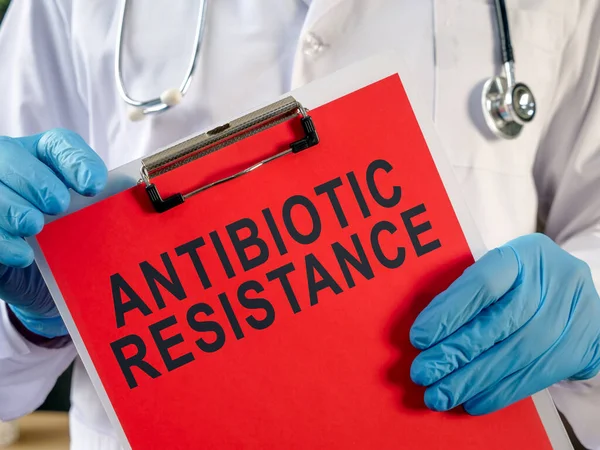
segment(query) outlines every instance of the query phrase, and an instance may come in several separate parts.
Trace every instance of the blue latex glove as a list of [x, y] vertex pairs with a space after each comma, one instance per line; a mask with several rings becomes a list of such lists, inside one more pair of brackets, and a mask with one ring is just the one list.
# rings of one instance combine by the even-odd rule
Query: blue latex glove
[[84, 141], [79, 135], [66, 130], [56, 129], [34, 136], [19, 138], [0, 137], [0, 298], [6, 302], [20, 321], [32, 332], [50, 338], [68, 334], [37, 267], [33, 263], [33, 251], [22, 238], [35, 235], [40, 232], [44, 224], [43, 214], [55, 215], [67, 210], [70, 200], [69, 187], [82, 195], [90, 196], [96, 194], [103, 189], [107, 178], [107, 170], [101, 159]]
[[411, 377], [416, 384], [427, 386], [424, 403], [433, 410], [444, 411], [462, 404], [468, 413], [476, 415], [493, 412], [565, 379], [586, 380], [596, 375], [600, 368], [600, 300], [587, 265], [563, 250], [547, 237], [535, 234], [518, 238], [499, 248], [491, 251], [469, 268], [444, 292], [437, 296], [417, 318], [410, 332], [411, 343], [422, 351], [412, 363]]

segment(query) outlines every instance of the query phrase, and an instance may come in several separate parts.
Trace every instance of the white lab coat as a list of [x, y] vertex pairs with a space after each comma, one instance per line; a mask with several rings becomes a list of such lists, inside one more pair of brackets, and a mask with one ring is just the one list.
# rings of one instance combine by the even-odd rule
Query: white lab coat
[[[147, 154], [164, 145], [232, 117], [357, 60], [389, 48], [397, 48], [421, 82], [422, 101], [429, 107], [435, 124], [486, 244], [492, 248], [514, 237], [535, 231], [538, 225], [567, 250], [588, 262], [600, 287], [600, 2], [596, 0], [507, 0], [515, 53], [517, 77], [531, 86], [538, 100], [539, 114], [516, 142], [493, 139], [485, 127], [479, 106], [482, 83], [501, 69], [492, 0], [208, 0], [207, 28], [196, 75], [182, 104], [170, 112], [132, 124], [116, 91], [113, 75], [114, 46], [118, 21], [115, 2], [104, 0], [15, 0], [0, 31], [0, 135], [26, 135], [61, 126], [81, 134], [112, 168]], [[74, 449], [118, 449], [113, 432], [72, 345], [59, 350], [40, 349], [28, 343], [7, 322], [4, 305], [0, 304], [0, 419], [9, 419], [28, 413], [42, 402], [56, 379], [75, 357], [76, 363], [72, 394], [71, 429]], [[180, 84], [192, 45], [198, 1], [155, 0], [147, 2], [134, 1], [126, 23], [123, 69], [126, 87], [133, 97], [145, 99], [159, 95], [163, 89]], [[587, 448], [600, 449], [600, 378], [584, 382], [564, 382], [552, 388], [552, 396]]]

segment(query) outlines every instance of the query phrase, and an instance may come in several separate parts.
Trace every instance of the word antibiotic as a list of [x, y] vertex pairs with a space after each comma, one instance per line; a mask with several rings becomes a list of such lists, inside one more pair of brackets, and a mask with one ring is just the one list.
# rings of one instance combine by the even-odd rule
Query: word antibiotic
[[[363, 220], [372, 217], [372, 207], [388, 209], [398, 206], [402, 197], [401, 187], [389, 182], [393, 174], [393, 166], [385, 160], [375, 160], [368, 166], [364, 176], [365, 191], [353, 171], [313, 188], [314, 200], [304, 195], [291, 195], [282, 205], [279, 218], [284, 227], [279, 227], [271, 208], [262, 209], [260, 222], [246, 217], [225, 226], [224, 232], [216, 230], [175, 247], [172, 253], [166, 252], [159, 255], [163, 266], [159, 268], [144, 260], [138, 265], [154, 303], [146, 302], [118, 272], [110, 277], [116, 328], [126, 327], [128, 318], [139, 321], [140, 315], [149, 316], [169, 306], [162, 294], [167, 292], [179, 302], [186, 301], [190, 289], [183, 285], [178, 270], [191, 264], [204, 291], [213, 289], [213, 279], [218, 276], [232, 279], [238, 275], [233, 266], [240, 267], [246, 272], [265, 266], [273, 267], [273, 259], [282, 259], [281, 263], [251, 280], [239, 284], [234, 297], [225, 292], [217, 293], [214, 303], [200, 302], [190, 304], [185, 314], [185, 325], [198, 335], [195, 341], [189, 343], [177, 329], [182, 324], [174, 314], [148, 325], [149, 340], [142, 337], [137, 330], [111, 343], [111, 349], [130, 389], [138, 386], [136, 374], [156, 378], [196, 360], [195, 352], [214, 353], [223, 348], [230, 338], [244, 339], [249, 330], [263, 330], [275, 323], [276, 313], [274, 303], [266, 298], [265, 289], [279, 289], [272, 297], [284, 300], [294, 314], [300, 313], [305, 305], [317, 306], [321, 291], [328, 290], [337, 295], [356, 286], [357, 276], [367, 280], [374, 279], [374, 263], [388, 269], [400, 269], [406, 258], [408, 248], [391, 243], [399, 227], [387, 220], [377, 221], [371, 226], [367, 236], [361, 239], [358, 233], [349, 234], [350, 245], [333, 242], [324, 247], [319, 241], [323, 233], [323, 211], [319, 211], [316, 204], [330, 208], [337, 221], [328, 221], [343, 230], [350, 227], [349, 206], [342, 207], [342, 200], [355, 202], [353, 219]], [[420, 257], [441, 247], [439, 239], [430, 239], [423, 243], [420, 235], [432, 229], [430, 222], [420, 217], [426, 213], [426, 206], [422, 203], [400, 212], [399, 216], [416, 256]], [[285, 259], [291, 244], [329, 249], [343, 278], [337, 280], [314, 253], [304, 252], [301, 266]], [[154, 346], [153, 353], [160, 355], [161, 365], [151, 364], [148, 355], [149, 345]], [[305, 280], [301, 290], [289, 279], [292, 274], [295, 279]], [[208, 259], [220, 262], [208, 266], [203, 262]], [[227, 252], [226, 247], [234, 248], [234, 255]], [[297, 294], [307, 292], [307, 299]]]

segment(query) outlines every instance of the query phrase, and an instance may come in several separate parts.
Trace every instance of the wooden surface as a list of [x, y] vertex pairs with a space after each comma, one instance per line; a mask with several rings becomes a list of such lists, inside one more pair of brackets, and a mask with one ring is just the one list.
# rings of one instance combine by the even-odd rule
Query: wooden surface
[[14, 444], [6, 448], [6, 450], [69, 450], [68, 417], [66, 413], [43, 412], [38, 412], [22, 418], [18, 421], [20, 426], [20, 439]]

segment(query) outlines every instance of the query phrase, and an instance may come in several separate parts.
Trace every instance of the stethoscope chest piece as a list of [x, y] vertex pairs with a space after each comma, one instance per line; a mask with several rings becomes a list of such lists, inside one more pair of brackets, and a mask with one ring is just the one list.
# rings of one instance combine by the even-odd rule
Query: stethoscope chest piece
[[536, 113], [537, 108], [535, 99], [531, 90], [525, 83], [516, 83], [515, 78], [514, 60], [507, 13], [504, 0], [495, 0], [496, 12], [501, 49], [501, 54], [503, 66], [503, 73], [499, 76], [492, 77], [485, 83], [482, 94], [482, 107], [485, 120], [491, 131], [499, 137], [507, 139], [513, 139], [519, 136], [523, 129], [524, 125], [532, 121]]
[[536, 112], [536, 104], [535, 99], [531, 90], [528, 86], [522, 83], [510, 83], [506, 77], [502, 76], [491, 77], [485, 84], [482, 93], [482, 106], [486, 122], [490, 129], [498, 136], [507, 139], [513, 139], [519, 136], [525, 124], [533, 120]]

